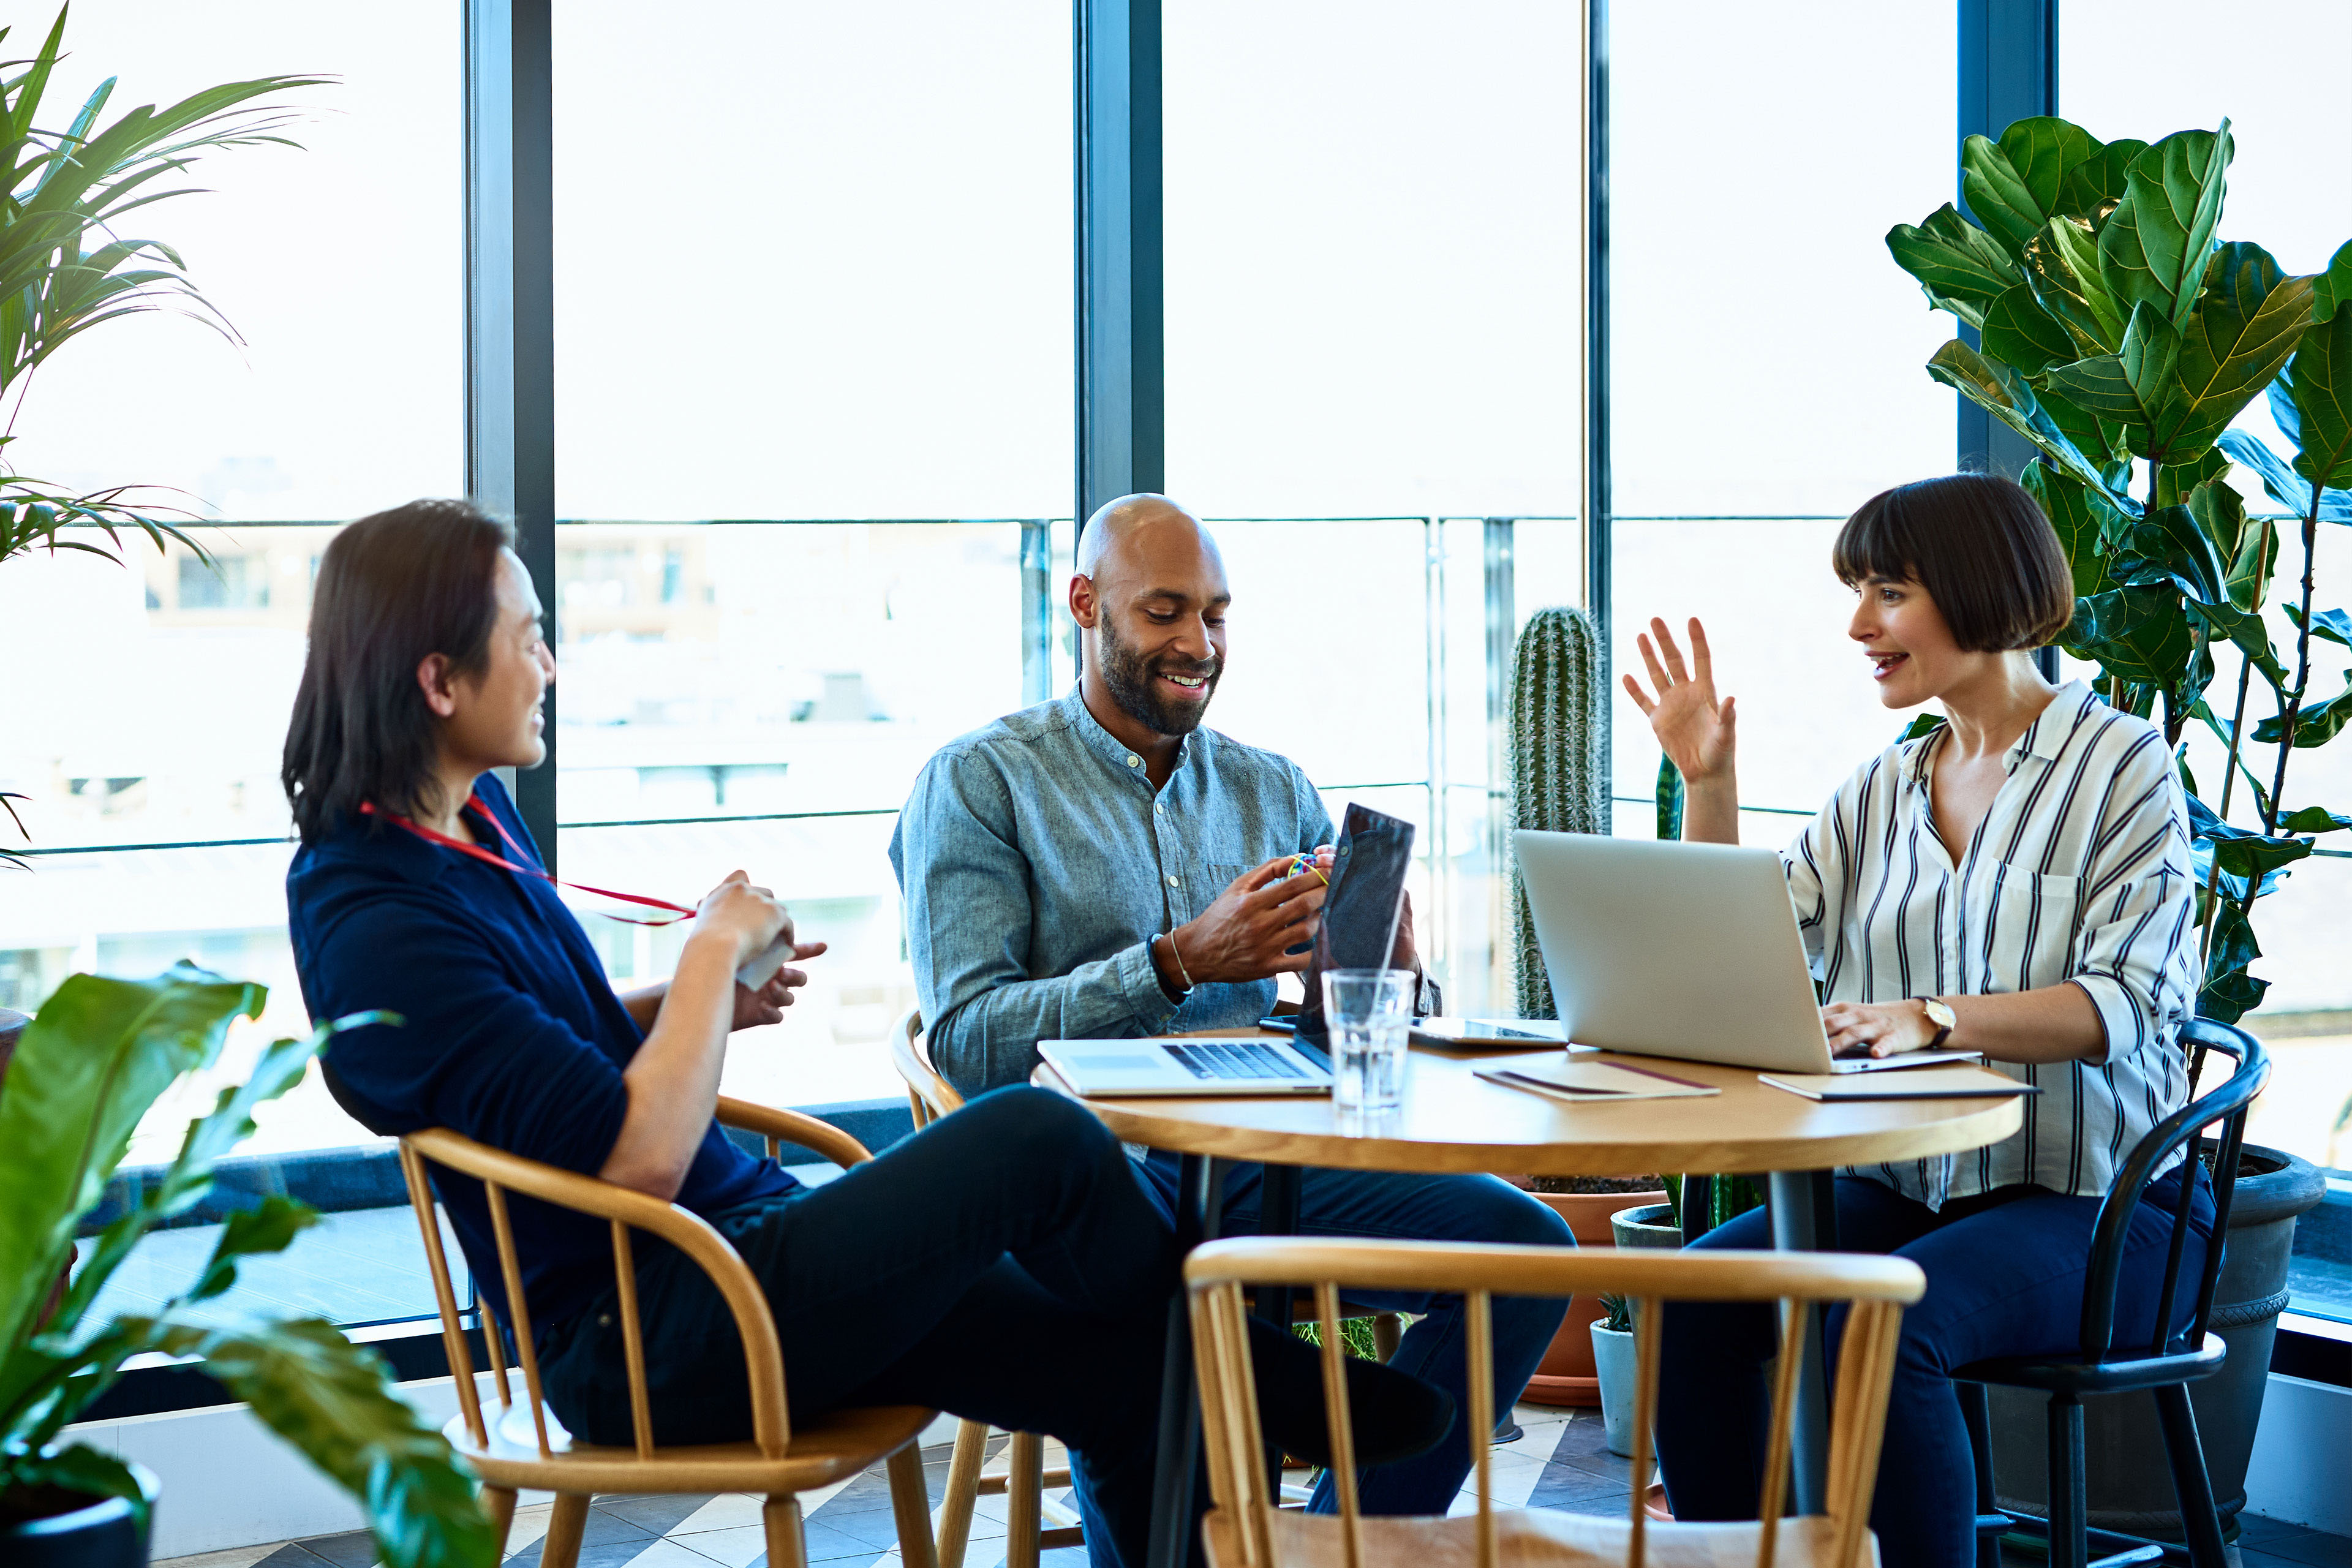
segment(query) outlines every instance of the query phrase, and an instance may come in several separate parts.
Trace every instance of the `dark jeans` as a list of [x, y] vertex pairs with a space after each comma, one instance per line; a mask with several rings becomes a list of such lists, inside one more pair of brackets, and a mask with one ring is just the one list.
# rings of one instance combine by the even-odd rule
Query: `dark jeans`
[[[1557, 1213], [1529, 1195], [1490, 1175], [1437, 1176], [1310, 1169], [1301, 1173], [1298, 1234], [1309, 1236], [1574, 1246], [1573, 1236]], [[1455, 1423], [1440, 1444], [1414, 1458], [1362, 1471], [1360, 1504], [1370, 1513], [1444, 1515], [1473, 1464], [1469, 1444], [1465, 1310], [1460, 1295], [1347, 1290], [1349, 1302], [1381, 1310], [1424, 1314], [1406, 1331], [1390, 1364], [1445, 1389], [1456, 1402]], [[1495, 1406], [1498, 1417], [1507, 1415], [1560, 1326], [1568, 1304], [1563, 1299], [1492, 1298]], [[1252, 1235], [1260, 1231], [1263, 1165], [1233, 1166], [1224, 1184], [1223, 1235]], [[1172, 1215], [1178, 1187], [1176, 1157], [1156, 1151], [1143, 1163], [1154, 1190]], [[1337, 1510], [1333, 1484], [1327, 1473], [1308, 1506], [1318, 1512]]]
[[[1947, 1204], [1939, 1213], [1868, 1179], [1841, 1177], [1835, 1184], [1840, 1247], [1848, 1251], [1895, 1254], [1916, 1261], [1927, 1276], [1926, 1297], [1904, 1315], [1871, 1521], [1885, 1563], [1908, 1568], [1969, 1568], [1975, 1563], [1974, 1464], [1949, 1370], [1987, 1357], [2070, 1353], [2078, 1349], [2084, 1281], [2100, 1200], [2020, 1185]], [[1675, 1517], [1709, 1521], [1756, 1517], [1770, 1402], [1761, 1370], [1777, 1347], [1772, 1308], [1738, 1304], [1673, 1303], [1664, 1315], [1656, 1440]], [[2124, 1349], [2150, 1342], [2180, 1176], [2179, 1168], [2147, 1190], [2131, 1223], [2117, 1297], [2114, 1343]], [[2171, 1321], [2176, 1331], [2192, 1309], [2213, 1211], [2200, 1180]], [[1769, 1247], [1769, 1219], [1761, 1208], [1737, 1217], [1694, 1244], [1707, 1248]], [[1845, 1316], [1843, 1307], [1828, 1315], [1825, 1334], [1832, 1370]]]
[[[823, 1186], [710, 1215], [761, 1280], [780, 1332], [792, 1415], [797, 1422], [844, 1406], [910, 1403], [1059, 1438], [1069, 1446], [1091, 1558], [1103, 1568], [1141, 1564], [1145, 1557], [1164, 1331], [1180, 1262], [1167, 1218], [1144, 1190], [1122, 1148], [1087, 1110], [1051, 1092], [1019, 1087], [990, 1095]], [[739, 1440], [751, 1436], [751, 1420], [740, 1342], [722, 1300], [703, 1271], [673, 1249], [641, 1242], [637, 1277], [656, 1438], [665, 1444]], [[538, 1336], [548, 1399], [570, 1430], [593, 1443], [628, 1444], [632, 1430], [616, 1297], [610, 1294]]]

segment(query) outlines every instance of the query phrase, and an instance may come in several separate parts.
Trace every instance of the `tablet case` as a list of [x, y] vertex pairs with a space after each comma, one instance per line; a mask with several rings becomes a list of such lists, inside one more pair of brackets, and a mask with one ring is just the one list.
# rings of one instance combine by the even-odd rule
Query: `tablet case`
[[1308, 968], [1304, 974], [1304, 1006], [1297, 1020], [1296, 1037], [1324, 1048], [1327, 1038], [1320, 979], [1326, 969], [1387, 968], [1392, 952], [1415, 834], [1413, 825], [1351, 802], [1346, 809], [1330, 875], [1331, 884]]

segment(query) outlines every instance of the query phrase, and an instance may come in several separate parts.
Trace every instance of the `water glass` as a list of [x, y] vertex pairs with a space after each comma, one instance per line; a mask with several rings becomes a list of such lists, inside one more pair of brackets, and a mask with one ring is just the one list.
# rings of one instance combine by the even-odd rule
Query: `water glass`
[[1343, 1109], [1386, 1110], [1402, 1104], [1414, 987], [1412, 972], [1394, 969], [1343, 969], [1326, 972], [1321, 977], [1334, 1081], [1334, 1104]]

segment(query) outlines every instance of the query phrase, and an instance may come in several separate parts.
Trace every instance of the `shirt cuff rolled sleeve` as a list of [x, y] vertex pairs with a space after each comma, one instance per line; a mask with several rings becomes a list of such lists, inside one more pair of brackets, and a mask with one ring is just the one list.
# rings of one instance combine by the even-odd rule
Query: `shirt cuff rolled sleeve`
[[2128, 985], [2110, 975], [2086, 973], [2070, 977], [2070, 982], [2081, 988], [2091, 1000], [2099, 1016], [2105, 1037], [2106, 1048], [2097, 1059], [2101, 1062], [2129, 1055], [2156, 1036], [2149, 1007]]
[[1143, 1035], [1158, 1034], [1172, 1017], [1180, 1005], [1170, 1001], [1161, 984], [1150, 952], [1152, 939], [1149, 938], [1118, 954], [1116, 962], [1123, 990]]

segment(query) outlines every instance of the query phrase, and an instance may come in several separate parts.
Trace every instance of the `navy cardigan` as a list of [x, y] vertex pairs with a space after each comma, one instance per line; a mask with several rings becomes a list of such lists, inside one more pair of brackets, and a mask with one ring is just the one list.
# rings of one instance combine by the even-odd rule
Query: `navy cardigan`
[[[394, 1134], [436, 1125], [532, 1160], [593, 1176], [609, 1157], [626, 1112], [623, 1071], [644, 1037], [617, 998], [581, 924], [544, 879], [508, 872], [376, 819], [362, 818], [298, 850], [288, 876], [289, 930], [303, 996], [313, 1019], [377, 1009], [400, 1015], [404, 1024], [348, 1029], [328, 1045], [327, 1079], [346, 1110], [375, 1133]], [[509, 1203], [534, 1328], [569, 1317], [613, 1280], [607, 1224], [516, 1195]], [[703, 1215], [794, 1189], [793, 1178], [729, 1142], [714, 1121], [704, 1135], [676, 1202]], [[506, 1315], [494, 1238], [479, 1184], [438, 1168], [434, 1180], [481, 1290]], [[477, 795], [537, 864], [535, 846], [496, 775], [483, 775]], [[514, 853], [477, 817], [477, 839], [510, 859]], [[640, 1237], [639, 1259], [658, 1244]]]

